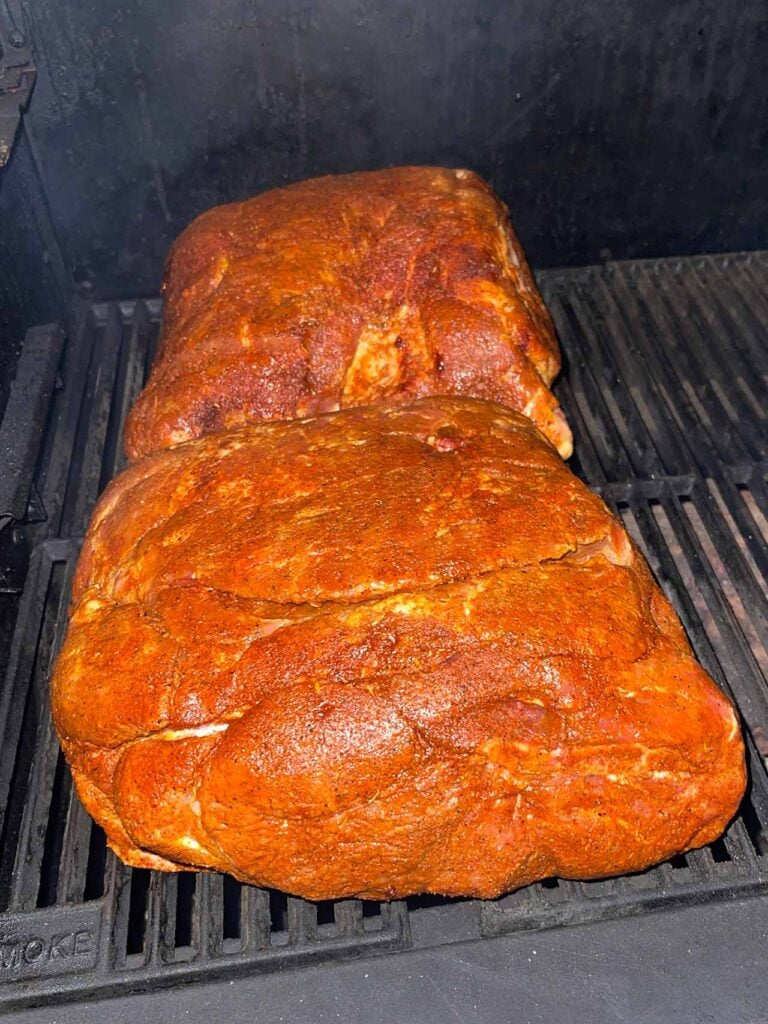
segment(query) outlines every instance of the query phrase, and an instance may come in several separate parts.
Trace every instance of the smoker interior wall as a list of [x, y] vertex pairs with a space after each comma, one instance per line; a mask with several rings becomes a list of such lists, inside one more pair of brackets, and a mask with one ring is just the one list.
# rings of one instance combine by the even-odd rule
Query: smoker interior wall
[[[471, 166], [485, 175], [508, 202], [525, 248], [535, 265], [570, 265], [614, 258], [751, 248], [768, 245], [768, 205], [764, 163], [768, 84], [766, 7], [763, 0], [369, 0], [178, 0], [168, 3], [116, 0], [23, 0], [40, 72], [25, 124], [68, 273], [104, 297], [155, 292], [169, 243], [198, 212], [215, 204], [311, 175], [411, 162]], [[27, 223], [5, 209], [1, 260], [10, 260]]]

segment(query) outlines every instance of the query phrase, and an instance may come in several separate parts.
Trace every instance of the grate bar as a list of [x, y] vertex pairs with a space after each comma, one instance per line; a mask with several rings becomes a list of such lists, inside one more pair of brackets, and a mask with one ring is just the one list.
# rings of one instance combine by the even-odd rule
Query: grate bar
[[[723, 476], [714, 485], [719, 492], [729, 515], [733, 520], [738, 531], [737, 545], [741, 540], [764, 581], [768, 580], [768, 545], [756, 520], [752, 511], [744, 500], [740, 488], [734, 484], [730, 478]], [[760, 604], [765, 602], [765, 590], [761, 582], [754, 581], [761, 596]], [[717, 505], [716, 498], [706, 502], [708, 512], [712, 511], [712, 500]], [[753, 490], [752, 484], [743, 486], [745, 490]], [[755, 575], [750, 570], [750, 574], [753, 579]], [[762, 495], [759, 504], [765, 499]], [[761, 506], [768, 509], [768, 505]]]
[[599, 345], [598, 335], [588, 321], [586, 312], [580, 302], [575, 289], [562, 304], [571, 328], [569, 338], [573, 345], [584, 385], [586, 402], [582, 406], [582, 411], [591, 428], [590, 433], [598, 441], [603, 457], [603, 472], [608, 479], [633, 477], [632, 466], [624, 442], [627, 435], [626, 427], [614, 399], [610, 397], [610, 389], [616, 382], [615, 373], [612, 380], [600, 382], [596, 377], [592, 364], [601, 362], [595, 359], [590, 349]]
[[243, 950], [251, 952], [266, 949], [270, 942], [270, 922], [271, 924], [269, 893], [265, 890], [250, 886], [243, 886], [241, 893], [241, 940]]
[[362, 903], [357, 900], [341, 900], [334, 903], [334, 918], [338, 934], [346, 937], [350, 937], [362, 935], [364, 930], [364, 921]]
[[43, 624], [43, 616], [52, 566], [44, 550], [37, 548], [31, 555], [27, 582], [21, 601], [4, 684], [0, 696], [0, 752], [0, 829], [5, 827], [12, 775], [15, 765], [26, 699]]
[[24, 520], [36, 463], [47, 417], [50, 398], [54, 388], [63, 340], [63, 332], [56, 324], [33, 328], [27, 333], [0, 427], [0, 454], [4, 470], [0, 478], [0, 529], [11, 519]]
[[[674, 349], [667, 348], [667, 366], [671, 380], [676, 384], [674, 397], [683, 390], [691, 400], [687, 408], [693, 407], [692, 421], [685, 425], [685, 434], [691, 433], [698, 440], [693, 450], [700, 460], [708, 455], [705, 462], [699, 462], [704, 473], [720, 463], [747, 462], [754, 457], [712, 385], [712, 372], [717, 379], [718, 369], [712, 363], [702, 339], [702, 332], [697, 321], [689, 319], [686, 313], [686, 305], [679, 293], [669, 282], [668, 275], [661, 275], [661, 280], [643, 279], [647, 304], [649, 300], [648, 290], [653, 289], [653, 308], [663, 314], [670, 334], [681, 339]], [[701, 374], [700, 357], [706, 366], [706, 372]], [[657, 353], [660, 343], [655, 339]]]
[[625, 448], [629, 453], [632, 465], [631, 476], [655, 476], [660, 471], [673, 472], [675, 466], [687, 466], [687, 461], [681, 451], [678, 436], [661, 414], [656, 397], [646, 378], [633, 379], [634, 370], [640, 357], [634, 339], [629, 335], [626, 324], [626, 308], [609, 292], [604, 275], [596, 275], [594, 280], [579, 290], [580, 299], [587, 311], [586, 316], [592, 322], [606, 325], [606, 329], [600, 332], [602, 356], [610, 363], [612, 353], [619, 379], [633, 382], [624, 389], [622, 407], [626, 408]]
[[747, 877], [761, 870], [755, 848], [741, 819], [736, 819], [727, 832], [723, 840], [736, 871], [743, 877]]
[[106, 889], [111, 921], [111, 940], [107, 946], [109, 953], [109, 970], [113, 972], [126, 968], [128, 959], [127, 946], [131, 891], [134, 872], [112, 856]]
[[82, 902], [84, 898], [89, 855], [89, 844], [92, 826], [92, 820], [83, 807], [72, 786], [69, 785], [69, 802], [62, 845], [61, 862], [62, 867], [59, 875], [57, 887], [57, 903], [73, 902]]
[[164, 964], [173, 963], [176, 958], [176, 923], [178, 888], [178, 875], [174, 873], [163, 876], [159, 878], [160, 890], [158, 921], [158, 935], [155, 959], [160, 961]]
[[691, 275], [670, 277], [661, 275], [662, 286], [667, 288], [671, 301], [679, 311], [678, 320], [682, 319], [682, 310], [688, 311], [688, 317], [684, 322], [692, 351], [700, 358], [691, 360], [702, 388], [709, 386], [709, 393], [715, 396], [716, 401], [709, 407], [718, 413], [719, 425], [727, 424], [730, 440], [733, 445], [740, 443], [749, 458], [760, 459], [766, 456], [765, 444], [761, 442], [761, 430], [759, 421], [750, 418], [748, 431], [734, 410], [743, 404], [734, 390], [735, 368], [747, 372], [736, 345], [728, 345], [729, 363], [728, 372], [723, 374], [721, 366], [722, 350], [713, 352], [714, 337], [723, 337], [725, 331], [721, 322], [716, 324], [716, 331], [711, 329], [715, 324], [707, 324], [707, 314], [701, 308], [695, 286], [695, 277]]
[[[618, 351], [624, 372], [632, 377], [635, 366], [641, 361], [652, 371], [658, 369], [659, 363], [655, 357], [656, 349], [664, 338], [663, 351], [669, 353], [674, 342], [674, 331], [655, 316], [656, 305], [648, 302], [638, 287], [643, 278], [642, 269], [633, 274], [617, 266], [612, 268], [609, 278], [599, 277], [596, 287], [601, 304], [616, 306], [629, 339]], [[657, 451], [661, 453], [657, 465], [645, 467], [649, 475], [689, 473], [695, 465], [677, 410], [691, 405], [684, 387], [676, 393], [674, 402], [670, 402], [666, 387], [659, 386], [659, 382], [667, 383], [667, 375], [656, 373], [655, 378], [646, 374], [634, 386], [636, 391], [642, 389], [644, 410], [644, 428], [652, 434]]]
[[[739, 438], [734, 436], [731, 424], [720, 408], [718, 397], [707, 380], [695, 385], [698, 377], [688, 324], [679, 306], [661, 287], [655, 275], [643, 268], [633, 278], [636, 311], [642, 311], [648, 327], [645, 337], [649, 367], [656, 381], [664, 381], [662, 394], [665, 409], [676, 423], [679, 435], [689, 454], [683, 459], [686, 467], [710, 467], [720, 458], [713, 445], [712, 430], [716, 423], [715, 443], [725, 452], [733, 453], [735, 446], [740, 460], [749, 457]], [[617, 293], [630, 302], [631, 289], [628, 273], [616, 273]]]
[[11, 886], [10, 910], [30, 910], [36, 907], [43, 855], [43, 846], [49, 810], [48, 802], [53, 785], [59, 751], [50, 717], [50, 710], [47, 702], [42, 704], [39, 711], [36, 748], [44, 753], [36, 755], [29, 787], [29, 798], [25, 805]]
[[[751, 328], [746, 335], [750, 340], [750, 353], [754, 352], [755, 361], [754, 366], [765, 380], [768, 375], [768, 356], [764, 342], [766, 327], [768, 320], [768, 298], [765, 291], [765, 283], [758, 280], [757, 274], [759, 265], [756, 259], [734, 264], [732, 274], [733, 289], [741, 305], [744, 316]], [[767, 267], [763, 264], [761, 272], [765, 274]]]
[[85, 395], [85, 406], [80, 421], [74, 447], [74, 461], [78, 469], [73, 493], [67, 495], [68, 500], [63, 517], [62, 527], [69, 535], [78, 537], [84, 534], [93, 505], [98, 496], [101, 477], [101, 459], [105, 443], [120, 346], [122, 339], [122, 326], [116, 306], [112, 306], [112, 311], [89, 369]]
[[125, 468], [127, 461], [122, 450], [122, 439], [126, 418], [144, 382], [146, 371], [148, 345], [152, 327], [145, 303], [137, 302], [133, 315], [125, 326], [118, 305], [110, 305], [107, 320], [107, 330], [113, 325], [120, 324], [122, 333], [114, 387], [114, 398], [110, 405], [101, 465], [101, 470], [98, 491], [103, 490], [112, 477]]
[[574, 433], [574, 464], [582, 466], [587, 479], [602, 483], [606, 479], [598, 452], [596, 438], [600, 436], [601, 428], [597, 415], [600, 392], [596, 386], [585, 361], [576, 350], [577, 345], [572, 318], [561, 297], [557, 292], [548, 290], [545, 286], [544, 293], [564, 350], [568, 354], [567, 373], [560, 377], [556, 385], [556, 391], [568, 413], [570, 423]]
[[[605, 481], [597, 451], [586, 424], [580, 405], [585, 400], [582, 390], [577, 401], [577, 393], [565, 377], [558, 384], [556, 391], [559, 398], [565, 407], [571, 410], [569, 417], [574, 436], [575, 448], [571, 462], [575, 472], [582, 476], [595, 481], [594, 486], [603, 485]], [[573, 377], [577, 376], [579, 370], [574, 370]]]
[[317, 937], [317, 909], [316, 905], [305, 900], [292, 897], [289, 897], [287, 903], [287, 927], [289, 944], [302, 944], [315, 941]]
[[[66, 560], [62, 583], [50, 616], [44, 620], [41, 643], [38, 650], [27, 699], [38, 710], [34, 747], [36, 754], [32, 764], [20, 830], [11, 888], [10, 906], [11, 910], [29, 910], [36, 906], [40, 885], [46, 833], [54, 780], [60, 755], [58, 740], [53, 725], [50, 712], [49, 679], [53, 662], [63, 640], [71, 580], [76, 562], [70, 557]], [[25, 780], [17, 779], [16, 785], [22, 785]]]
[[[729, 302], [722, 302], [722, 278], [713, 260], [703, 260], [694, 266], [691, 277], [696, 280], [696, 291], [700, 307], [706, 311], [711, 305], [716, 309], [731, 346], [738, 352], [740, 365], [747, 381], [762, 377], [764, 387], [768, 387], [768, 356], [764, 342], [760, 342], [760, 337], [765, 335], [765, 328], [761, 328], [751, 311], [744, 303], [739, 283], [743, 269], [735, 260], [729, 269]], [[768, 307], [764, 313], [768, 316]], [[759, 304], [765, 304], [759, 299]]]
[[727, 679], [739, 679], [739, 707], [753, 730], [768, 720], [768, 693], [751, 651], [727, 603], [711, 584], [711, 570], [700, 556], [695, 539], [690, 536], [687, 525], [675, 502], [669, 501], [662, 505], [672, 527], [675, 538], [705, 596], [707, 606], [717, 622], [723, 637], [723, 643], [717, 656], [710, 644], [707, 633], [684, 583], [677, 563], [655, 518], [647, 506], [633, 499], [629, 506], [644, 538], [647, 547], [656, 554], [651, 562], [657, 562], [660, 570], [657, 574], [660, 584], [676, 607], [701, 663], [727, 692], [734, 696]]
[[223, 896], [223, 880], [222, 875], [198, 874], [193, 904], [194, 908], [193, 919], [193, 933], [192, 944], [198, 956], [203, 959], [208, 959], [221, 949], [223, 938], [222, 928], [224, 911]]
[[74, 312], [67, 336], [77, 339], [75, 343], [66, 343], [61, 371], [62, 387], [54, 393], [50, 421], [40, 461], [38, 487], [47, 515], [47, 522], [37, 529], [35, 539], [63, 535], [62, 516], [66, 496], [70, 483], [74, 446], [85, 398], [85, 390], [95, 342], [95, 332], [85, 306], [79, 306]]

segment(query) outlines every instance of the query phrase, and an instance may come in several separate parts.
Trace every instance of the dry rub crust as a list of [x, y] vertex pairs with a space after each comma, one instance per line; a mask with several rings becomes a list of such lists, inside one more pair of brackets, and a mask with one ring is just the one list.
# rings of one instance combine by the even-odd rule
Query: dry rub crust
[[54, 717], [84, 805], [106, 830], [111, 847], [130, 864], [173, 870], [186, 865], [225, 870], [244, 880], [313, 898], [401, 896], [422, 891], [489, 897], [548, 875], [588, 878], [632, 871], [716, 838], [734, 813], [746, 784], [742, 743], [733, 706], [693, 659], [679, 622], [620, 524], [568, 469], [527, 419], [497, 404], [461, 398], [429, 398], [409, 406], [358, 408], [299, 422], [262, 424], [184, 444], [133, 465], [108, 488], [93, 518], [76, 576], [71, 624], [53, 682]]
[[128, 420], [125, 449], [131, 459], [182, 441], [252, 422], [304, 416], [386, 400], [404, 402], [432, 394], [461, 394], [501, 401], [530, 416], [566, 458], [572, 450], [571, 434], [549, 386], [560, 368], [560, 356], [552, 325], [500, 200], [478, 176], [469, 171], [422, 167], [403, 168], [313, 179], [210, 211], [198, 218], [179, 238], [169, 258], [164, 289], [166, 305], [159, 353], [150, 380]]

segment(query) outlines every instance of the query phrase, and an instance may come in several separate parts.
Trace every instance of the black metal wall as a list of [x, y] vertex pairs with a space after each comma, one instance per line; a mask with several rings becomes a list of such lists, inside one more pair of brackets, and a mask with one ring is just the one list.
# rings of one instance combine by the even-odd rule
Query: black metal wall
[[[751, 248], [768, 246], [766, 139], [768, 120], [768, 5], [762, 0], [290, 0], [28, 0], [26, 10], [40, 73], [25, 127], [68, 273], [103, 296], [147, 294], [156, 290], [168, 244], [197, 213], [212, 205], [310, 175], [403, 163], [440, 163], [473, 167], [489, 178], [508, 203], [523, 243], [534, 265], [568, 265], [621, 257]], [[13, 260], [28, 222], [0, 176], [0, 267]], [[29, 174], [17, 160], [5, 174]]]

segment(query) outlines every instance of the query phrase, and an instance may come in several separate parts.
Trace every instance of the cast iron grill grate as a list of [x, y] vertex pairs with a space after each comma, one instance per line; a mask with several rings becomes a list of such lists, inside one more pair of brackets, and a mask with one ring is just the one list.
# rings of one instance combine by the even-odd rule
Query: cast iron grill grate
[[[106, 848], [103, 834], [79, 805], [49, 719], [49, 670], [64, 630], [67, 596], [81, 537], [97, 495], [123, 464], [120, 442], [125, 416], [146, 375], [157, 342], [158, 300], [75, 306], [54, 389], [50, 372], [43, 381], [51, 398], [40, 450], [34, 424], [13, 424], [22, 454], [13, 496], [33, 495], [46, 514], [27, 528], [33, 548], [0, 703], [0, 1006], [124, 990], [249, 970], [272, 970], [321, 958], [328, 960], [642, 913], [682, 903], [768, 890], [768, 783], [763, 756], [768, 748], [768, 534], [766, 488], [768, 427], [760, 399], [768, 383], [766, 348], [768, 259], [764, 254], [608, 265], [539, 275], [567, 357], [559, 393], [576, 434], [575, 470], [613, 506], [643, 549], [658, 579], [679, 612], [701, 662], [737, 700], [748, 735], [751, 786], [740, 813], [721, 841], [639, 875], [587, 883], [551, 879], [494, 902], [419, 897], [391, 905], [352, 900], [316, 904], [240, 884], [224, 876], [190, 872], [168, 875], [125, 868]], [[45, 329], [35, 330], [36, 361], [45, 360]], [[56, 330], [50, 330], [50, 346], [61, 344]]]
[[764, 397], [768, 382], [768, 349], [765, 338], [768, 321], [768, 252], [715, 257], [625, 262], [539, 275], [542, 291], [554, 318], [567, 356], [567, 371], [559, 389], [576, 432], [576, 467], [593, 487], [604, 480], [619, 482], [697, 472], [708, 478], [745, 470], [768, 459], [768, 414]]

